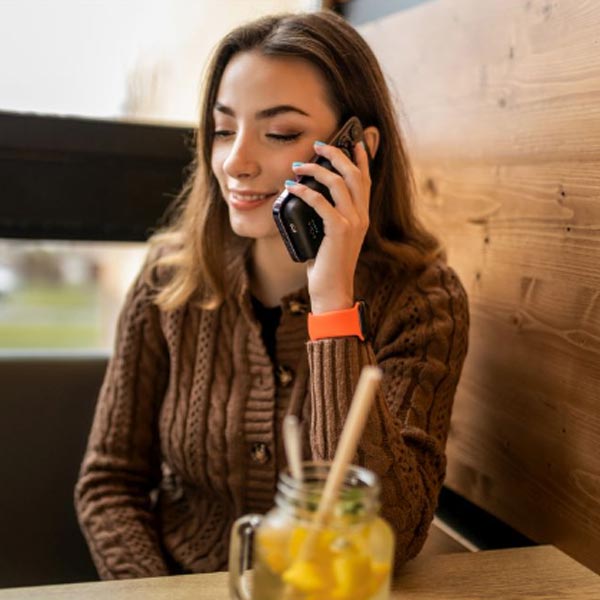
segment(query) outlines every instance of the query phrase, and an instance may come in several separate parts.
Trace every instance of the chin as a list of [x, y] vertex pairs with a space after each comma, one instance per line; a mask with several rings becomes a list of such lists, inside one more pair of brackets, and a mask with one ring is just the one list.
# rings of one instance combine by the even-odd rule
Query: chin
[[278, 230], [271, 213], [271, 207], [270, 205], [248, 212], [238, 211], [229, 206], [229, 215], [230, 225], [233, 231], [239, 236], [252, 239], [258, 239], [272, 237], [279, 234]]
[[236, 219], [233, 215], [230, 219], [230, 224], [233, 231], [238, 236], [257, 240], [258, 239], [274, 237], [280, 235], [274, 222], [270, 223], [250, 223], [244, 219]]

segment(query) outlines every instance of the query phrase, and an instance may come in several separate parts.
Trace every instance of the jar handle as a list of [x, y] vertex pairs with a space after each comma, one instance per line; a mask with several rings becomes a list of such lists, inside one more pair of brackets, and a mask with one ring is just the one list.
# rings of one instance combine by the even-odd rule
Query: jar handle
[[251, 600], [251, 596], [247, 578], [244, 577], [245, 573], [251, 568], [251, 563], [253, 540], [255, 532], [262, 520], [262, 515], [250, 514], [241, 517], [234, 523], [231, 531], [229, 555], [229, 580], [230, 598], [237, 600]]

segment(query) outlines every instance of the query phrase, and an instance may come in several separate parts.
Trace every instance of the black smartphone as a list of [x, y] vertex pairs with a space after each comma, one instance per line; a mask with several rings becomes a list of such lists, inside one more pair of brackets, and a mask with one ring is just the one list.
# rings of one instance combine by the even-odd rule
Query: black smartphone
[[[315, 211], [297, 196], [286, 190], [274, 202], [272, 211], [274, 219], [292, 259], [297, 262], [304, 262], [315, 257], [324, 236], [323, 221]], [[351, 117], [330, 140], [328, 144], [341, 148], [348, 157], [354, 162], [354, 147], [356, 143], [363, 140], [363, 129], [358, 117]], [[309, 176], [301, 176], [299, 182], [320, 193], [333, 205], [335, 205], [328, 188]], [[310, 160], [332, 171], [337, 172], [330, 161], [320, 156], [316, 155]]]

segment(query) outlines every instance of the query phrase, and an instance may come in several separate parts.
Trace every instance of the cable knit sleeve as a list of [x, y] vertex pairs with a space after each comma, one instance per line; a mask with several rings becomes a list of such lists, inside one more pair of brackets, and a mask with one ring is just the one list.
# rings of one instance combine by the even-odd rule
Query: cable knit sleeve
[[377, 364], [384, 372], [383, 382], [359, 446], [357, 461], [377, 473], [382, 481], [382, 514], [396, 531], [396, 567], [418, 554], [426, 538], [445, 474], [445, 444], [449, 427], [452, 403], [468, 344], [468, 310], [466, 294], [454, 272], [439, 261], [427, 268], [415, 281], [395, 284], [387, 281], [373, 293], [370, 302], [373, 322], [372, 343], [363, 343], [353, 337], [329, 339], [307, 344], [311, 373], [311, 413], [310, 436], [313, 459], [329, 460], [333, 457], [361, 369], [368, 364]]
[[163, 558], [151, 508], [151, 491], [156, 488], [160, 475], [160, 465], [157, 426], [158, 413], [167, 382], [168, 366], [166, 347], [160, 329], [158, 309], [151, 302], [151, 291], [141, 276], [130, 291], [120, 316], [115, 351], [110, 361], [97, 404], [94, 420], [75, 493], [75, 504], [79, 520], [100, 576], [105, 579], [165, 575], [168, 570]]

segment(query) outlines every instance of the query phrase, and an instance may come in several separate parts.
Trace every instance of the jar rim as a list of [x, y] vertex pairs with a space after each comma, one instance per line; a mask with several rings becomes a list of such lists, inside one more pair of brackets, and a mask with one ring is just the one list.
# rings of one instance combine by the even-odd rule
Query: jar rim
[[[281, 471], [279, 476], [278, 491], [275, 500], [277, 505], [292, 508], [308, 516], [315, 511], [320, 500], [324, 485], [332, 464], [328, 461], [305, 461], [303, 465], [303, 482], [299, 481], [293, 477], [288, 469]], [[379, 510], [379, 500], [380, 486], [379, 477], [372, 471], [364, 467], [353, 465], [349, 465], [340, 491], [340, 495], [336, 503], [336, 509], [340, 512], [356, 511], [356, 514], [372, 514]]]
[[[379, 490], [379, 478], [373, 471], [361, 466], [351, 464], [348, 467], [344, 480], [344, 485], [350, 484], [353, 488], [359, 482], [370, 488]], [[305, 480], [307, 479], [307, 475], [323, 474], [325, 479], [332, 465], [332, 461], [303, 461], [302, 468]], [[299, 484], [298, 480], [293, 477], [288, 467], [280, 472], [280, 479], [292, 487], [297, 487]]]

